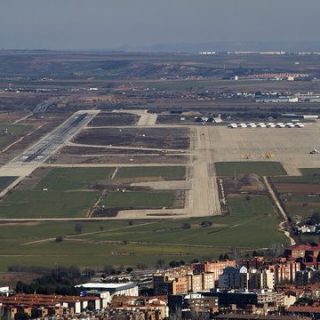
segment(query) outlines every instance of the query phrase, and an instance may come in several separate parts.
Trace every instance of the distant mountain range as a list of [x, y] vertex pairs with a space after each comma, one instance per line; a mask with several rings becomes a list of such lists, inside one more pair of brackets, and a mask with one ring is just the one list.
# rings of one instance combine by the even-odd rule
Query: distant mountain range
[[220, 42], [196, 43], [188, 43], [166, 44], [162, 44], [146, 46], [124, 46], [117, 49], [124, 51], [156, 52], [185, 52], [214, 51], [284, 51], [289, 52], [316, 51], [320, 51], [320, 41], [276, 41], [272, 42], [260, 41], [236, 41], [232, 42], [228, 41], [218, 41]]

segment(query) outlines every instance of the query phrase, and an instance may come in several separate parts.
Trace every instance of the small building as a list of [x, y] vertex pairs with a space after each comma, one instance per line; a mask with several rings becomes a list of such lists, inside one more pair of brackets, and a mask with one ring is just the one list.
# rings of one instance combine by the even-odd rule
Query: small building
[[85, 283], [77, 285], [75, 287], [83, 289], [83, 290], [82, 294], [85, 295], [96, 294], [102, 297], [107, 298], [108, 295], [110, 300], [114, 295], [134, 296], [138, 296], [139, 294], [138, 286], [133, 282], [125, 282], [123, 283]]

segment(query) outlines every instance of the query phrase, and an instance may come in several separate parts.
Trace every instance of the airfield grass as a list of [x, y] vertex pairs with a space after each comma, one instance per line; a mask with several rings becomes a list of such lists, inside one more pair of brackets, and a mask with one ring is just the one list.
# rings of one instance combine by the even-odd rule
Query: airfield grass
[[[0, 147], [4, 147], [5, 146], [11, 142], [14, 141], [15, 137], [20, 136], [24, 134], [30, 130], [31, 126], [23, 124], [15, 124], [7, 122], [0, 122]], [[9, 130], [7, 134], [5, 134], [5, 129]]]
[[[118, 231], [101, 233], [94, 236], [97, 240], [115, 240], [119, 241], [123, 240], [153, 243], [171, 243], [207, 245], [227, 247], [234, 246], [236, 244], [241, 247], [263, 247], [268, 246], [275, 242], [284, 242], [283, 234], [278, 232], [278, 224], [279, 222], [271, 201], [267, 196], [251, 196], [249, 201], [243, 196], [234, 196], [228, 198], [228, 202], [230, 209], [230, 215], [222, 216], [210, 217], [199, 219], [188, 219], [191, 229], [184, 229], [181, 227], [184, 221], [176, 220], [169, 221], [165, 220], [153, 224], [141, 226], [122, 232]], [[211, 221], [213, 225], [209, 228], [200, 228], [199, 223], [204, 220]]]
[[184, 179], [186, 174], [186, 168], [183, 166], [166, 166], [152, 167], [141, 166], [137, 167], [120, 167], [117, 173], [116, 178], [128, 178], [151, 177], [160, 177], [167, 180], [175, 180]]
[[[51, 222], [20, 224], [6, 224], [0, 225], [0, 256], [5, 256], [5, 259], [0, 259], [0, 271], [5, 271], [10, 265], [35, 266], [65, 266], [76, 265], [80, 267], [102, 267], [106, 265], [128, 265], [135, 266], [142, 263], [153, 267], [160, 258], [167, 263], [173, 260], [184, 260], [188, 262], [195, 258], [216, 258], [222, 253], [230, 253], [235, 246], [243, 250], [250, 250], [269, 247], [274, 243], [286, 243], [286, 239], [282, 233], [278, 231], [278, 220], [270, 199], [265, 196], [251, 196], [249, 201], [245, 196], [229, 196], [230, 215], [202, 218], [168, 220], [106, 221], [92, 221], [81, 222], [82, 234], [76, 233], [75, 222]], [[208, 227], [201, 227], [202, 221], [209, 221], [213, 224]], [[57, 236], [64, 237], [62, 242], [54, 241]]]
[[277, 183], [281, 183], [300, 184], [320, 184], [320, 174], [319, 176], [313, 175], [305, 175], [301, 176], [295, 176], [277, 177], [272, 177], [272, 182]]
[[219, 162], [215, 163], [216, 171], [218, 176], [232, 176], [240, 174], [247, 174], [254, 173], [261, 176], [274, 176], [285, 175], [287, 174], [285, 170], [280, 162], [266, 161], [240, 161], [236, 162]]
[[94, 190], [87, 190], [92, 183], [110, 178], [114, 169], [112, 168], [82, 168], [76, 167], [74, 168], [55, 168], [49, 171], [47, 175], [31, 190], [15, 190], [4, 198], [0, 203], [0, 217], [5, 218], [43, 218], [62, 217], [67, 218], [84, 217], [89, 210], [99, 198], [99, 192]]
[[276, 183], [283, 183], [304, 184], [320, 184], [320, 168], [301, 168], [299, 169], [302, 174], [302, 176], [290, 176], [274, 177], [273, 176], [272, 181]]
[[111, 192], [102, 200], [101, 204], [105, 206], [105, 208], [124, 208], [145, 209], [160, 208], [164, 207], [169, 208], [174, 206], [175, 198], [175, 192], [166, 192], [162, 191], [152, 192], [128, 191], [130, 192]]
[[320, 168], [300, 168], [299, 170], [301, 171], [302, 175], [307, 176], [320, 176]]
[[55, 190], [59, 191], [66, 190], [71, 190], [84, 189], [88, 187], [95, 182], [103, 180], [110, 179], [111, 176], [115, 168], [104, 167], [106, 168], [94, 167], [86, 168], [76, 167], [71, 168], [55, 168], [49, 171], [49, 172], [38, 184], [35, 189], [37, 190], [41, 190], [46, 187], [49, 190]]
[[0, 218], [43, 218], [60, 217], [71, 218], [84, 216], [89, 208], [91, 208], [98, 198], [98, 192], [81, 192], [45, 191], [15, 191], [7, 196], [4, 200], [0, 202]]
[[0, 191], [4, 189], [8, 186], [15, 180], [18, 178], [14, 176], [2, 176], [4, 177], [0, 177]]
[[[74, 168], [55, 168], [50, 170], [46, 175], [33, 189], [25, 190], [15, 190], [4, 198], [0, 203], [0, 217], [5, 218], [45, 218], [62, 217], [69, 218], [83, 217], [99, 198], [100, 191], [92, 188], [96, 182], [110, 179], [115, 168], [102, 167], [90, 168], [72, 167]], [[107, 208], [130, 208], [134, 209], [151, 208], [174, 207], [176, 198], [176, 192], [167, 191], [169, 192], [161, 191], [153, 192], [110, 192], [106, 198], [102, 199], [102, 203]], [[150, 177], [153, 173], [157, 176], [172, 177], [178, 178], [185, 174], [185, 167], [173, 167], [168, 170], [164, 167], [158, 167], [153, 171], [148, 168], [144, 172], [146, 177]], [[125, 171], [122, 175], [128, 177], [142, 176], [143, 170], [136, 170]], [[0, 178], [0, 188], [8, 183], [12, 177], [4, 179]]]

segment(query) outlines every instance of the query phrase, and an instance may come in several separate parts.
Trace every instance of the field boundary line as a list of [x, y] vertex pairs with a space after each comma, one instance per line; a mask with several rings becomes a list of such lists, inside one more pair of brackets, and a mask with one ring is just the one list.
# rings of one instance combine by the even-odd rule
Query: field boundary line
[[279, 213], [280, 213], [284, 220], [279, 225], [280, 229], [285, 235], [289, 240], [291, 246], [296, 244], [296, 241], [291, 237], [290, 233], [285, 227], [285, 225], [288, 221], [288, 217], [280, 202], [270, 184], [267, 177], [263, 175], [263, 179], [269, 193], [273, 201], [277, 208]]

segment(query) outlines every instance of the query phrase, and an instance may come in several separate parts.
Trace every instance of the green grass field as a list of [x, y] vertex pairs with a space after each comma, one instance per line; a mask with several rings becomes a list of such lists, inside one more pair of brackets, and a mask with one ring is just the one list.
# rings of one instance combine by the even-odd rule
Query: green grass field
[[246, 200], [242, 195], [235, 197], [230, 197], [228, 201], [230, 208], [231, 214], [226, 216], [190, 220], [191, 224], [196, 224], [203, 220], [208, 220], [213, 222], [212, 228], [204, 229], [197, 226], [188, 230], [181, 229], [181, 221], [169, 221], [157, 222], [156, 224], [130, 229], [130, 234], [126, 229], [125, 233], [118, 231], [114, 233], [110, 232], [97, 235], [98, 239], [111, 240], [119, 240], [137, 241], [157, 243], [183, 243], [219, 246], [234, 246], [235, 242], [238, 246], [245, 247], [249, 247], [256, 246], [261, 247], [270, 245], [275, 242], [282, 242], [284, 239], [282, 234], [277, 231], [278, 219], [271, 202], [267, 196], [252, 196], [250, 200]]
[[115, 168], [103, 168], [97, 167], [87, 168], [75, 167], [73, 168], [55, 168], [50, 171], [38, 184], [35, 189], [38, 190], [43, 190], [43, 188], [47, 188], [49, 191], [54, 190], [58, 191], [69, 190], [86, 189], [92, 184], [98, 181], [105, 180], [110, 178]]
[[318, 175], [319, 177], [320, 173], [320, 168], [300, 168], [301, 173], [305, 176], [316, 175]]
[[63, 217], [85, 217], [88, 211], [95, 203], [98, 199], [101, 192], [87, 189], [96, 182], [110, 178], [114, 169], [112, 168], [98, 168], [54, 168], [39, 182], [33, 190], [16, 190], [11, 193], [4, 199], [0, 203], [0, 217], [5, 218], [40, 218]]
[[254, 173], [261, 176], [271, 176], [286, 175], [286, 172], [280, 162], [258, 161], [240, 161], [238, 162], [219, 162], [215, 163], [217, 175], [220, 176], [232, 176], [242, 174], [247, 174]]
[[17, 179], [17, 177], [11, 176], [2, 176], [4, 177], [0, 177], [0, 191], [4, 189], [12, 183], [13, 181]]
[[[26, 125], [22, 124], [14, 124], [6, 122], [0, 122], [0, 147], [3, 147], [14, 141], [16, 137], [21, 136], [27, 132], [31, 129], [31, 126]], [[6, 129], [8, 130], [8, 133], [5, 133]]]
[[169, 192], [111, 192], [102, 200], [102, 204], [107, 208], [124, 208], [145, 209], [160, 208], [165, 207], [169, 208], [174, 206], [175, 198], [175, 192]]
[[295, 176], [277, 177], [273, 177], [272, 180], [273, 182], [278, 183], [283, 183], [302, 184], [319, 184], [320, 182], [320, 176], [306, 175], [302, 175], [304, 176]]
[[81, 192], [45, 191], [15, 191], [7, 196], [0, 204], [0, 218], [38, 218], [61, 217], [80, 217], [84, 216], [97, 200], [99, 194], [96, 192]]
[[[101, 267], [105, 265], [130, 265], [134, 266], [141, 263], [153, 266], [159, 258], [168, 263], [172, 260], [184, 260], [188, 262], [195, 258], [217, 258], [219, 254], [231, 252], [234, 247], [246, 249], [255, 249], [268, 247], [275, 243], [287, 243], [284, 235], [278, 231], [278, 220], [271, 202], [267, 196], [252, 196], [249, 201], [243, 196], [229, 197], [230, 215], [203, 218], [172, 220], [132, 221], [133, 225], [127, 221], [82, 222], [82, 234], [76, 234], [74, 222], [26, 224], [20, 225], [16, 224], [0, 225], [0, 255], [6, 255], [5, 259], [0, 259], [0, 271], [4, 271], [11, 265], [37, 266], [74, 265], [82, 267]], [[200, 225], [203, 220], [213, 223], [208, 227], [204, 228]], [[65, 239], [58, 244], [55, 240], [56, 236], [61, 236]], [[183, 224], [188, 224], [190, 228], [184, 228]]]
[[160, 177], [166, 180], [177, 180], [184, 179], [186, 175], [186, 168], [182, 166], [149, 167], [145, 166], [140, 166], [138, 167], [125, 167], [119, 168], [116, 178], [128, 178], [151, 177]]
[[[85, 216], [90, 208], [95, 204], [99, 197], [101, 191], [92, 188], [96, 182], [109, 180], [115, 169], [106, 167], [86, 168], [75, 167], [73, 168], [55, 168], [50, 170], [32, 190], [15, 190], [0, 202], [0, 217], [5, 218], [34, 218], [65, 217], [81, 217]], [[151, 208], [174, 207], [176, 203], [176, 192], [170, 192], [161, 191], [153, 192], [110, 192], [106, 198], [102, 199], [101, 203], [107, 208], [130, 208], [134, 209]], [[159, 176], [165, 178], [172, 178], [176, 179], [184, 177], [185, 173], [185, 167], [157, 167], [153, 168], [121, 168], [118, 174], [125, 178]], [[8, 183], [12, 177], [0, 179], [0, 188]]]

